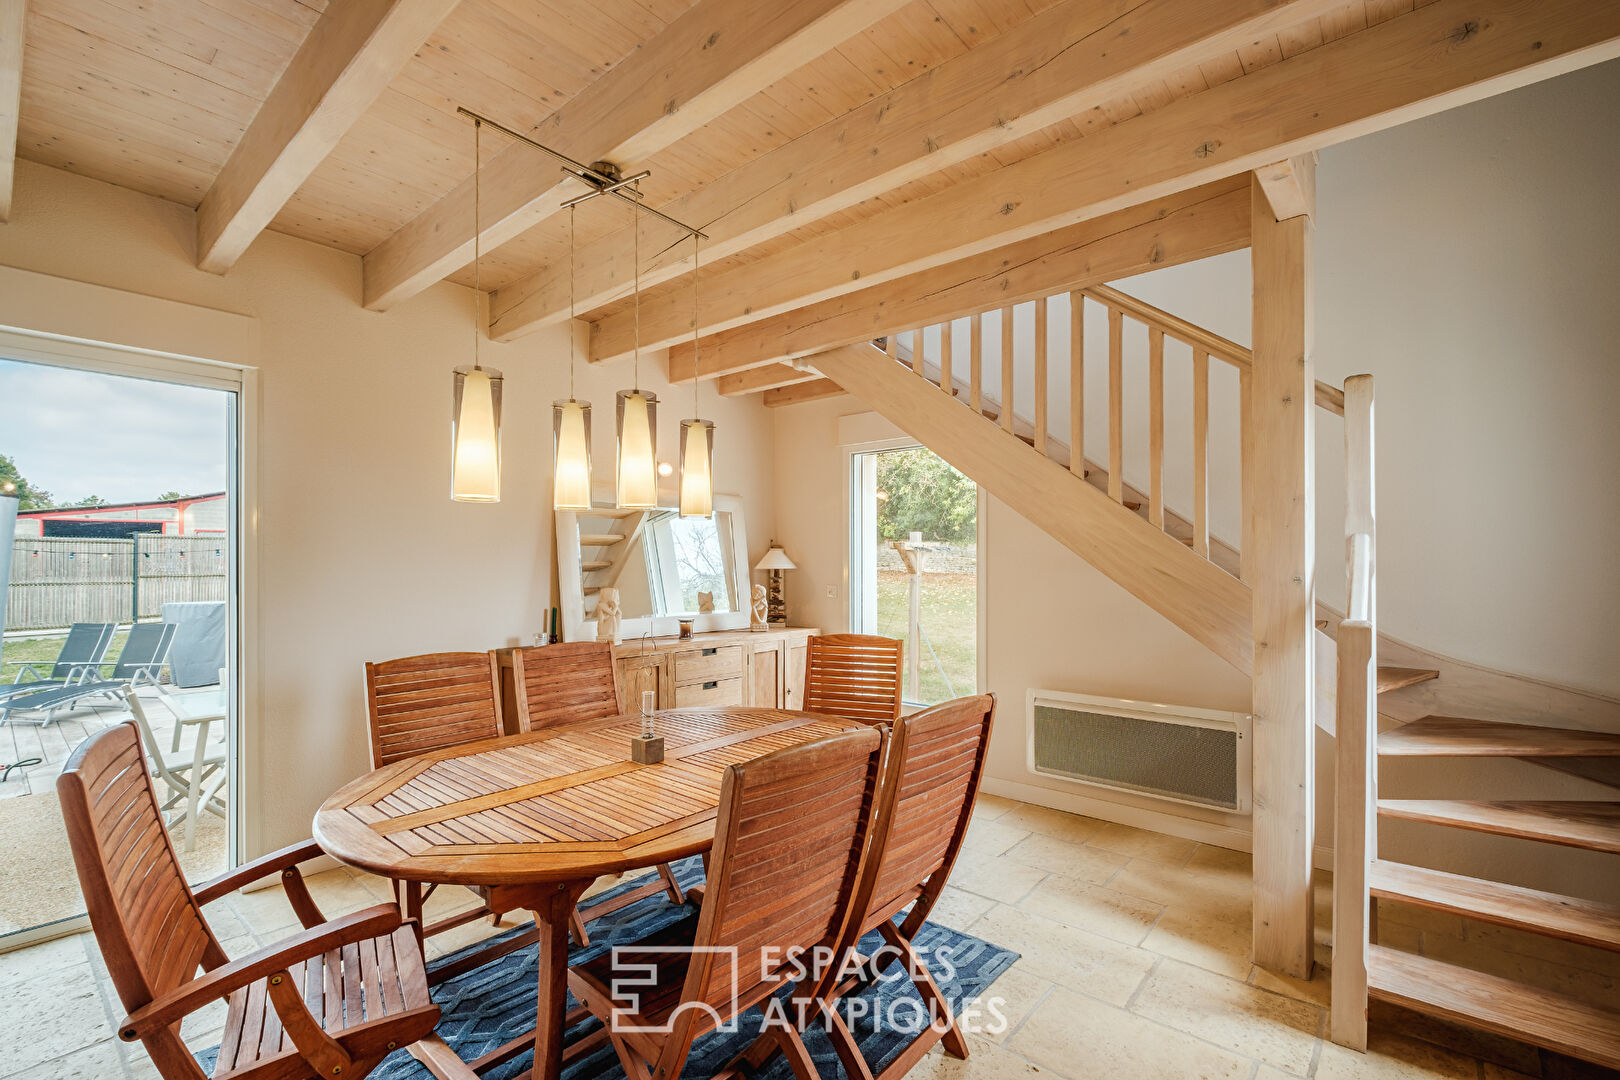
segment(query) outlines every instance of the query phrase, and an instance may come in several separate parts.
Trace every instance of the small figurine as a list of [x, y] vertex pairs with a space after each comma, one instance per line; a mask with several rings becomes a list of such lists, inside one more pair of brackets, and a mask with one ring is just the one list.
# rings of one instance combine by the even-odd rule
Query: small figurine
[[621, 615], [618, 589], [610, 587], [603, 587], [600, 592], [595, 612], [597, 629], [596, 640], [600, 642], [609, 642], [615, 645], [619, 644], [621, 639]]
[[768, 627], [767, 618], [768, 606], [765, 586], [755, 583], [752, 587], [751, 620], [750, 630], [763, 633]]
[[698, 614], [711, 614], [715, 611], [714, 604], [714, 597], [712, 592], [699, 591], [697, 595], [698, 599]]

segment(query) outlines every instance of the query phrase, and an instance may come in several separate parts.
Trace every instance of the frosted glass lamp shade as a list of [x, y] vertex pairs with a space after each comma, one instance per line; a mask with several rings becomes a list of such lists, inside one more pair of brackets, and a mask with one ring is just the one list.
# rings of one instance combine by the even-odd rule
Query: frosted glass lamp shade
[[656, 396], [636, 389], [617, 393], [616, 409], [617, 431], [616, 504], [621, 509], [656, 509], [658, 502], [656, 446]]
[[690, 419], [681, 423], [682, 447], [679, 493], [679, 514], [684, 517], [710, 517], [713, 509], [712, 456], [714, 424], [708, 420]]
[[591, 509], [591, 407], [589, 403], [569, 399], [554, 402], [553, 410], [554, 446], [554, 509], [583, 511]]
[[500, 458], [500, 435], [502, 376], [498, 370], [474, 367], [455, 369], [453, 373], [452, 450], [452, 500], [469, 502], [500, 502], [501, 463]]
[[787, 570], [796, 569], [796, 564], [790, 559], [782, 548], [773, 545], [761, 560], [755, 566], [755, 570]]

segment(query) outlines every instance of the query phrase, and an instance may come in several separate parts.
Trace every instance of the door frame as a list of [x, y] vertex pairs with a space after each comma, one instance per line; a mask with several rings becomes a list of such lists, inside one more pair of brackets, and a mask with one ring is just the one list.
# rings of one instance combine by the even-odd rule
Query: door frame
[[[256, 366], [73, 337], [0, 324], [0, 358], [85, 371], [218, 390], [233, 394], [227, 484], [234, 542], [227, 586], [235, 604], [227, 655], [235, 678], [230, 689], [229, 738], [234, 749], [227, 762], [227, 870], [241, 864], [241, 852], [255, 839], [243, 835], [254, 817], [244, 810], [259, 797], [242, 762], [259, 744], [260, 673], [259, 669], [258, 510], [257, 474], [260, 409], [258, 370]], [[0, 947], [0, 954], [90, 929], [87, 914], [12, 933]], [[247, 353], [256, 352], [257, 320], [203, 308], [195, 310], [252, 324]], [[189, 307], [160, 301], [165, 306]]]

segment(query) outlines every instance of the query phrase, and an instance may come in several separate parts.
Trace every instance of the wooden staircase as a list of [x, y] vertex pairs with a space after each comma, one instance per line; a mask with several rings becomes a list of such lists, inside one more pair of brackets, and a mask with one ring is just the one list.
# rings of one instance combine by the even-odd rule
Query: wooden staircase
[[[1620, 802], [1389, 799], [1377, 797], [1377, 761], [1397, 757], [1510, 757], [1620, 786], [1620, 735], [1436, 714], [1379, 734], [1378, 699], [1435, 679], [1436, 669], [1379, 665], [1374, 578], [1371, 378], [1359, 375], [1339, 389], [1318, 383], [1316, 405], [1345, 417], [1349, 609], [1332, 642], [1319, 630], [1318, 668], [1325, 669], [1327, 688], [1318, 695], [1318, 722], [1330, 732], [1339, 727], [1332, 1036], [1344, 1045], [1365, 1049], [1367, 1001], [1378, 999], [1620, 1069], [1620, 1014], [1493, 975], [1377, 945], [1371, 932], [1378, 901], [1400, 902], [1593, 947], [1620, 951], [1620, 906], [1376, 859], [1378, 821], [1396, 819], [1620, 854]], [[1034, 357], [1036, 391], [1031, 416], [1014, 410], [1014, 364], [1002, 365], [999, 394], [983, 383], [984, 325], [972, 317], [967, 357], [953, 356], [956, 335], [947, 327], [893, 331], [865, 352], [854, 347], [817, 359], [820, 370], [1239, 669], [1251, 673], [1250, 602], [1238, 537], [1226, 542], [1210, 534], [1208, 505], [1209, 373], [1211, 359], [1237, 368], [1245, 418], [1249, 408], [1248, 350], [1115, 290], [1093, 287], [1070, 294], [1070, 387], [1083, 386], [1083, 314], [1088, 300], [1107, 312], [1109, 345], [1108, 461], [1084, 459], [1084, 397], [1073, 394], [1066, 441], [1048, 424], [1046, 301], [1037, 301]], [[1164, 345], [1168, 338], [1193, 348], [1193, 505], [1180, 515], [1164, 504]], [[1124, 483], [1122, 407], [1123, 331], [1132, 321], [1146, 326], [1149, 351], [1150, 476], [1141, 489]], [[1001, 355], [1012, 355], [1011, 308], [1003, 308]], [[1247, 437], [1242, 466], [1249, 476]]]

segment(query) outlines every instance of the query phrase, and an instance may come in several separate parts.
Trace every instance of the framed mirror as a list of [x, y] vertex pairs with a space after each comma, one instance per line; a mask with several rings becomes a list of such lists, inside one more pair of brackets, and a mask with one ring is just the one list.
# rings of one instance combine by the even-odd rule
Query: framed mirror
[[[602, 588], [619, 589], [622, 641], [648, 635], [673, 636], [680, 618], [693, 618], [695, 632], [748, 628], [750, 580], [745, 516], [739, 496], [715, 495], [714, 512], [709, 518], [683, 518], [673, 506], [647, 511], [619, 510], [607, 505], [588, 511], [556, 511], [557, 554], [563, 637], [566, 642], [596, 640], [595, 606]], [[712, 594], [713, 612], [699, 613], [700, 593]]]

